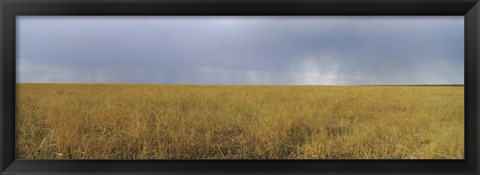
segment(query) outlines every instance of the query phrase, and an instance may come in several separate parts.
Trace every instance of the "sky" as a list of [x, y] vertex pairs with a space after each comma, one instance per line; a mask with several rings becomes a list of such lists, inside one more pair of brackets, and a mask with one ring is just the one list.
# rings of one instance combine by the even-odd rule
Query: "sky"
[[261, 85], [360, 85], [401, 84], [464, 84], [464, 16], [210, 16], [17, 16], [17, 82], [54, 83], [131, 83], [154, 84], [238, 84]]

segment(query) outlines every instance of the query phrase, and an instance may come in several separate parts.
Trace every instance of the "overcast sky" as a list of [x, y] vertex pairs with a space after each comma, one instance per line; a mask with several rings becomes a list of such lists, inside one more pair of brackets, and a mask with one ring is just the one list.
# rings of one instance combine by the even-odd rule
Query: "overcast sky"
[[444, 84], [464, 82], [464, 25], [463, 16], [447, 17], [443, 16], [429, 17], [412, 16], [394, 17], [364, 17], [291, 16], [264, 17], [256, 16], [246, 17], [220, 16], [200, 17], [138, 16], [134, 17], [92, 16], [19, 16], [17, 20], [17, 82], [94, 83], [143, 83], [166, 84], [266, 84], [323, 85], [398, 84]]

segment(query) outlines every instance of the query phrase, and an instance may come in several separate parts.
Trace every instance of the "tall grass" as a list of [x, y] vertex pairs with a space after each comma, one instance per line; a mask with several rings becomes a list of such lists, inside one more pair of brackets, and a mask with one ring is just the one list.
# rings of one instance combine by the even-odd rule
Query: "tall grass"
[[16, 125], [17, 131], [17, 158], [22, 159], [460, 159], [464, 158], [464, 87], [404, 86], [254, 86], [212, 85], [132, 85], [110, 84], [31, 84], [19, 83], [17, 87]]

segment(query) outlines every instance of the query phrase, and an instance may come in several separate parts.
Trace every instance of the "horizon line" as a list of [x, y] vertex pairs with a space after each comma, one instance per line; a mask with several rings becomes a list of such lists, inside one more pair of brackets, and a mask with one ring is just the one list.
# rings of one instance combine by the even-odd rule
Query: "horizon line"
[[369, 84], [347, 85], [326, 85], [304, 84], [183, 84], [179, 83], [175, 84], [150, 83], [102, 83], [80, 82], [60, 82], [62, 83], [56, 82], [15, 82], [18, 84], [24, 83], [27, 84], [109, 84], [116, 85], [114, 84], [123, 85], [221, 85], [230, 86], [234, 85], [243, 86], [464, 86], [464, 83], [450, 83], [452, 84], [444, 83], [440, 83], [436, 84], [432, 83], [420, 84]]

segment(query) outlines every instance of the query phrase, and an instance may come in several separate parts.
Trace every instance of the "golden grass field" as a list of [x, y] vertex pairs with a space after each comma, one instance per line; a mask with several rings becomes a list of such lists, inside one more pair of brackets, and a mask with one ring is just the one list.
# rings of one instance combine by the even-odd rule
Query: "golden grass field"
[[116, 84], [33, 84], [19, 83], [17, 87], [16, 125], [17, 141], [16, 156], [20, 159], [464, 159], [464, 87], [442, 86], [248, 86], [226, 85], [138, 85]]

